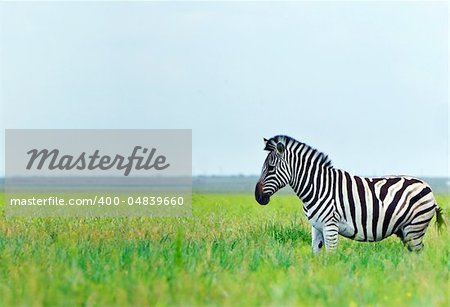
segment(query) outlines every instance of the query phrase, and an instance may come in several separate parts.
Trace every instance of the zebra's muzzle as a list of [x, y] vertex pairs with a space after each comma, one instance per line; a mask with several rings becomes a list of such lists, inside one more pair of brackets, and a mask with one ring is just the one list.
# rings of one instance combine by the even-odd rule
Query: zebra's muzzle
[[269, 194], [263, 192], [263, 184], [260, 182], [259, 181], [256, 185], [255, 190], [255, 198], [257, 202], [261, 205], [267, 205], [269, 202], [270, 198]]

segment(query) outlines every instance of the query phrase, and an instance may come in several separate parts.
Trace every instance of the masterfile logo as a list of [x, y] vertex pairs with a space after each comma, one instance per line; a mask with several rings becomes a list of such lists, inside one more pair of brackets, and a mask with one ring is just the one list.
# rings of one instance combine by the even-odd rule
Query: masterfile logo
[[154, 176], [191, 177], [192, 143], [191, 129], [176, 129], [116, 130], [94, 130], [82, 129], [78, 130], [60, 129], [43, 129], [39, 130], [17, 129], [6, 129], [6, 177], [57, 176], [104, 176], [111, 177], [126, 176], [149, 177]]
[[78, 170], [82, 170], [86, 169], [91, 170], [97, 169], [104, 170], [108, 170], [114, 167], [119, 170], [124, 170], [124, 176], [128, 176], [133, 168], [137, 170], [148, 170], [153, 169], [157, 171], [163, 170], [171, 166], [166, 161], [166, 156], [162, 155], [156, 155], [157, 148], [150, 149], [139, 146], [135, 146], [131, 155], [127, 157], [117, 154], [113, 157], [109, 155], [100, 156], [100, 150], [95, 150], [93, 154], [89, 155], [83, 152], [77, 157], [70, 155], [60, 155], [59, 149], [54, 149], [50, 151], [47, 149], [37, 150], [39, 149], [33, 149], [27, 152], [31, 157], [25, 169], [29, 170], [33, 167], [39, 170], [46, 166], [50, 170], [58, 169], [63, 170], [70, 170], [74, 168]]

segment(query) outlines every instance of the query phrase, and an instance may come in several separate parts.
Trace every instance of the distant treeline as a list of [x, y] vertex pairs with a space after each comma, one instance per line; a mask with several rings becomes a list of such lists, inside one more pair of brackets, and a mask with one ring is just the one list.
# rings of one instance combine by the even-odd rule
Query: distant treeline
[[[202, 193], [252, 193], [253, 195], [258, 176], [238, 176], [194, 176], [192, 179], [192, 188], [193, 192]], [[435, 193], [446, 193], [450, 194], [450, 178], [440, 177], [422, 177], [422, 179], [429, 183]], [[290, 187], [286, 187], [279, 192], [287, 194], [294, 193]], [[5, 179], [0, 177], [0, 189], [3, 189]], [[90, 179], [86, 181], [95, 180], [95, 177]], [[142, 187], [142, 183], [135, 182]], [[114, 185], [112, 180], [110, 184]]]
[[[258, 179], [258, 176], [195, 176], [193, 179], [193, 192], [214, 193], [254, 193], [255, 186]], [[450, 178], [440, 177], [422, 177], [423, 180], [430, 184], [435, 193], [446, 193], [450, 194]], [[290, 193], [294, 193], [290, 187], [285, 187], [279, 192], [288, 194]]]

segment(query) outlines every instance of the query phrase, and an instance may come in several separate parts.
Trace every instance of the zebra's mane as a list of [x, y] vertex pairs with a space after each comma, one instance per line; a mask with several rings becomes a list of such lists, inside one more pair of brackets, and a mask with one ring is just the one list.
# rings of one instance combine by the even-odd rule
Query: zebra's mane
[[264, 150], [272, 151], [277, 149], [276, 148], [278, 143], [281, 142], [285, 145], [286, 149], [288, 150], [297, 144], [302, 145], [308, 149], [312, 150], [314, 154], [318, 154], [319, 158], [318, 157], [320, 163], [327, 167], [333, 167], [332, 162], [328, 155], [307, 144], [301, 142], [294, 139], [294, 138], [284, 135], [278, 135], [273, 137], [267, 141]]

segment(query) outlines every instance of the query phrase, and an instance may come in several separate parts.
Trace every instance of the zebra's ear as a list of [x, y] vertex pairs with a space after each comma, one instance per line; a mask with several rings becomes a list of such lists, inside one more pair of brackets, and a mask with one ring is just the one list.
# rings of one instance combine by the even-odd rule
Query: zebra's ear
[[279, 142], [278, 144], [277, 142], [277, 152], [281, 157], [283, 154], [285, 149], [285, 145], [283, 143]]
[[265, 138], [263, 138], [265, 147], [264, 146], [264, 150], [270, 151], [271, 150], [268, 146], [268, 142], [270, 141]]

